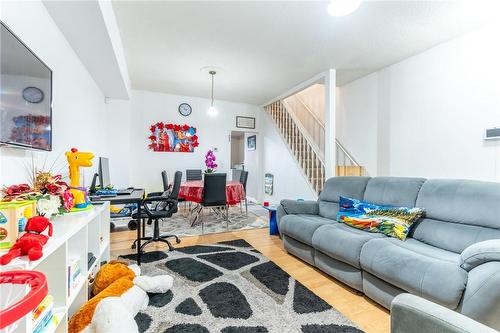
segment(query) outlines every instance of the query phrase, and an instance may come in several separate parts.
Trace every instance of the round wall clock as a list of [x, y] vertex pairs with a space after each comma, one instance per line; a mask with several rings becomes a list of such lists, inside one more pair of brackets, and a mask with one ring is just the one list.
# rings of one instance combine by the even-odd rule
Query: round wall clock
[[187, 103], [181, 103], [178, 108], [179, 113], [184, 116], [188, 116], [192, 113], [192, 109], [190, 105]]
[[22, 95], [24, 100], [30, 103], [39, 103], [43, 101], [44, 99], [44, 94], [42, 90], [36, 87], [28, 87], [23, 90]]

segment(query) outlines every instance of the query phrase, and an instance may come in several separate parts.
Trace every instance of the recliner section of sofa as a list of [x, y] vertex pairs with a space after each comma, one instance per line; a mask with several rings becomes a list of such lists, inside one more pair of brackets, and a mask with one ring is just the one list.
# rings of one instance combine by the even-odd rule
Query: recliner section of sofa
[[[278, 209], [278, 223], [286, 250], [330, 275], [365, 294], [387, 308], [389, 308], [393, 298], [402, 293], [408, 292], [462, 313], [489, 326], [500, 328], [500, 183], [495, 183], [465, 180], [427, 180], [420, 178], [382, 177], [337, 177], [327, 180], [318, 201], [305, 201], [283, 200]], [[340, 196], [350, 197], [383, 205], [421, 207], [426, 210], [426, 217], [413, 226], [408, 238], [404, 242], [378, 233], [371, 233], [356, 229], [336, 221]]]

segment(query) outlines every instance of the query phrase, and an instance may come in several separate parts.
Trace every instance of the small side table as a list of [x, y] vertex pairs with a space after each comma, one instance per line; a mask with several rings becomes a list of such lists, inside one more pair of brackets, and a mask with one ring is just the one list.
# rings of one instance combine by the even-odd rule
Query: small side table
[[276, 207], [268, 206], [261, 206], [265, 209], [269, 211], [269, 229], [270, 235], [279, 235], [279, 231], [278, 226], [276, 214]]

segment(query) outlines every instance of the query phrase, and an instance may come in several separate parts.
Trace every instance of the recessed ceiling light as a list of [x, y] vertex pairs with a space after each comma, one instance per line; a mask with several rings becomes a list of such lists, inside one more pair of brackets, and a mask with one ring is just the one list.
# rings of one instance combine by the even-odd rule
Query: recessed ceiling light
[[345, 16], [350, 14], [356, 10], [360, 6], [361, 2], [361, 0], [332, 0], [328, 6], [328, 14], [332, 16]]

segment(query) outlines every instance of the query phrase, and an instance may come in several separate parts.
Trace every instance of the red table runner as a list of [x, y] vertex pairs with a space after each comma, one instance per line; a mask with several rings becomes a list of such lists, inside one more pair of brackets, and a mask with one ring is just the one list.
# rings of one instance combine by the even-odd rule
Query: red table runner
[[[203, 181], [188, 181], [181, 184], [179, 192], [179, 198], [198, 203], [201, 203], [203, 194]], [[226, 184], [226, 199], [228, 205], [235, 205], [239, 203], [245, 199], [245, 193], [242, 184], [238, 181], [228, 181]]]

